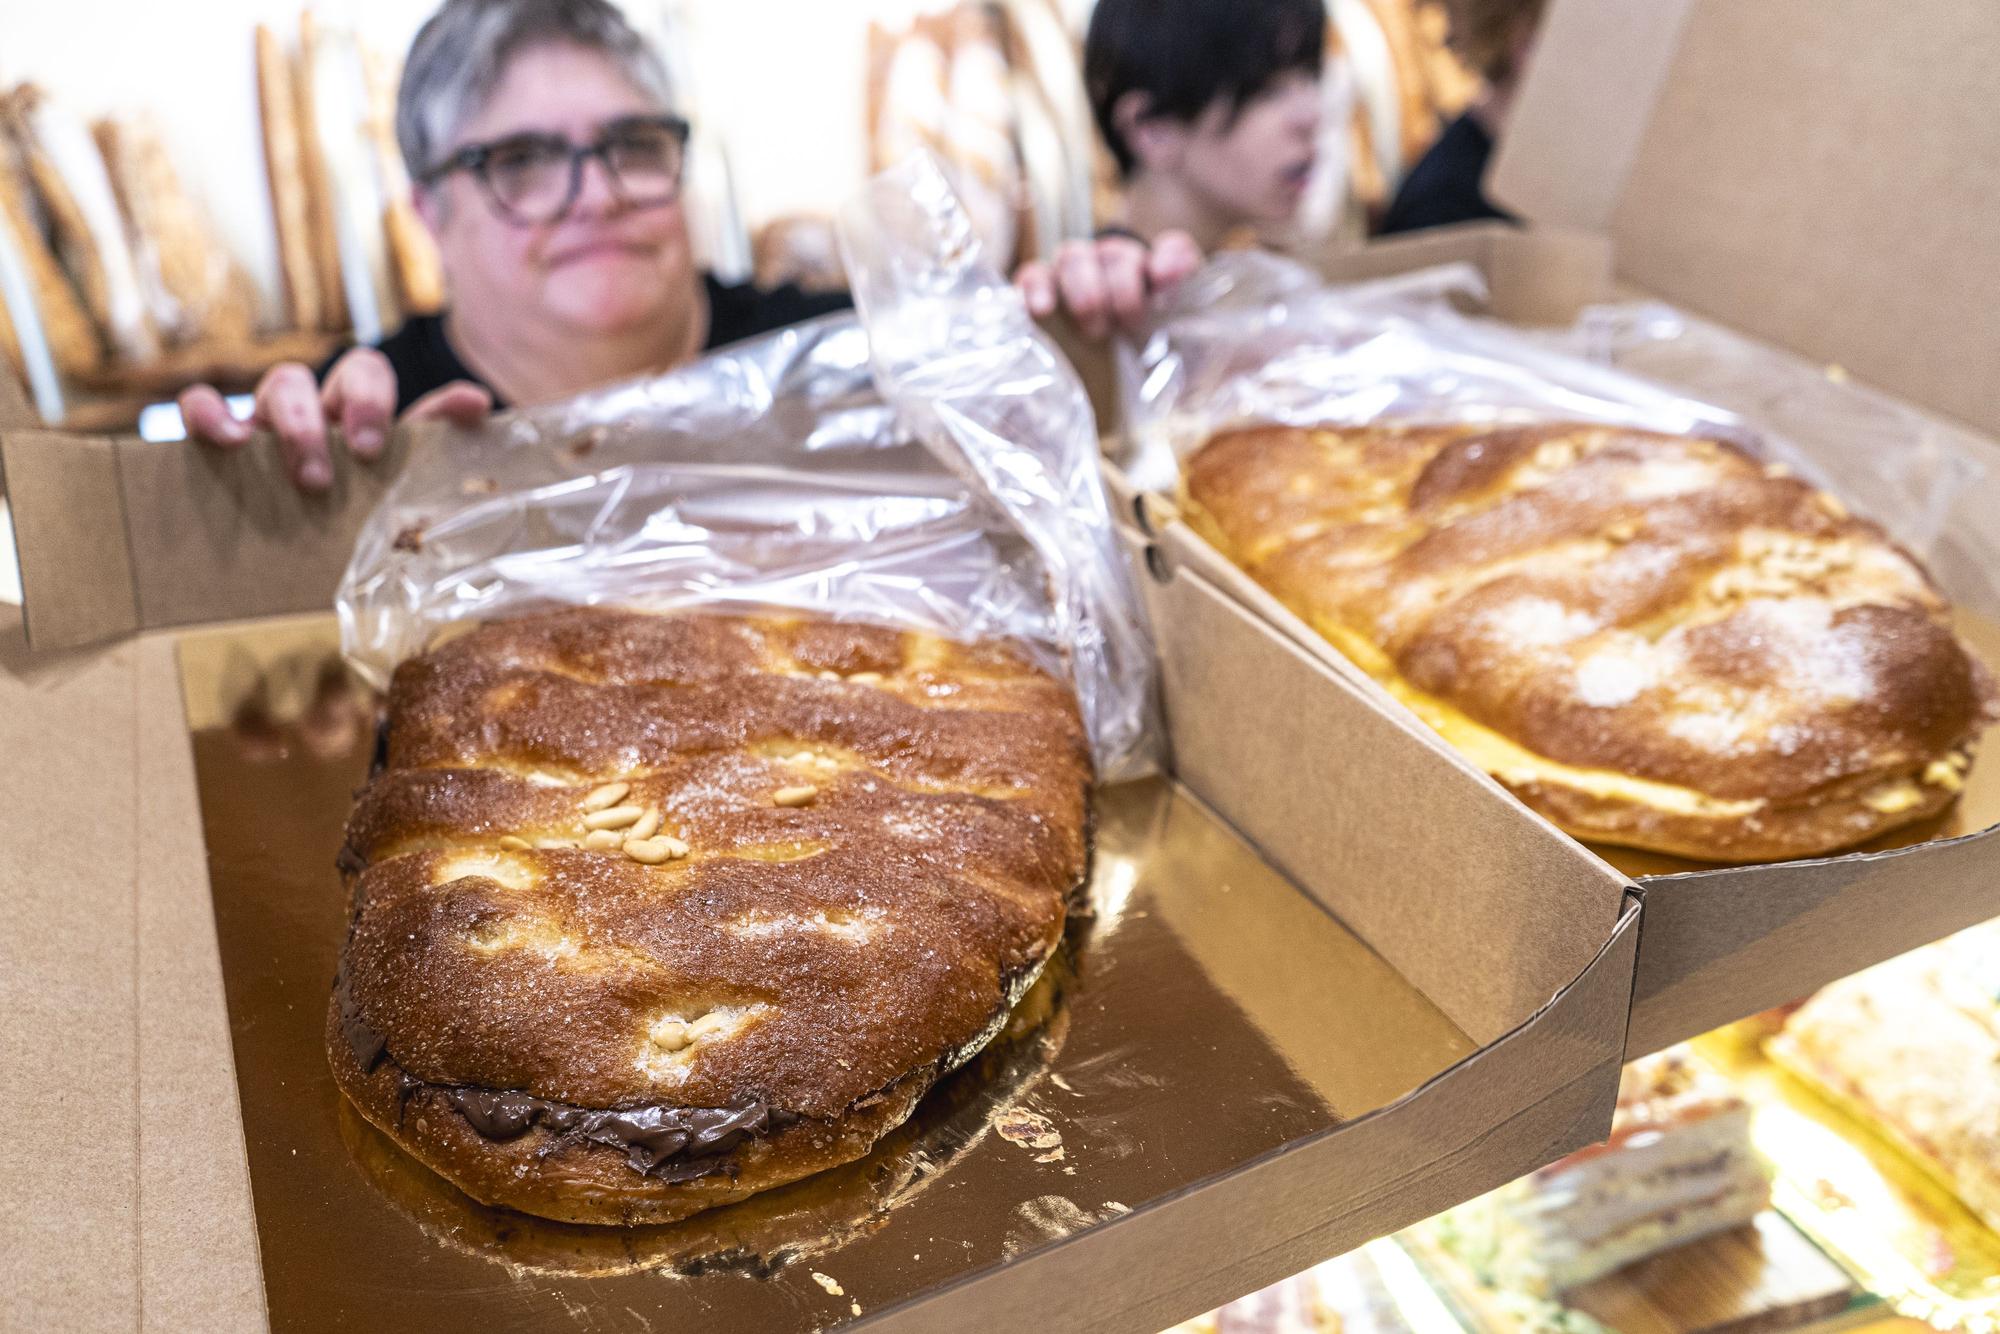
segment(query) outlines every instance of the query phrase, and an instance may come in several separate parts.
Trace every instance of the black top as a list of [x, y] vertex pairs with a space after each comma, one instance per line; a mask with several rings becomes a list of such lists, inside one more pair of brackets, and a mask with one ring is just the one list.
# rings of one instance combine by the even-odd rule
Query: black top
[[[705, 350], [710, 350], [828, 313], [848, 309], [852, 301], [846, 293], [810, 293], [790, 284], [763, 290], [749, 284], [726, 286], [707, 274], [703, 275], [711, 312]], [[376, 345], [386, 355], [397, 376], [399, 415], [421, 396], [457, 379], [483, 383], [463, 362], [448, 340], [441, 315], [411, 316], [399, 331]], [[318, 372], [324, 378], [337, 354]], [[496, 396], [496, 408], [505, 406]]]
[[1405, 178], [1382, 221], [1378, 233], [1382, 235], [1475, 220], [1494, 219], [1514, 221], [1514, 217], [1495, 206], [1483, 193], [1483, 177], [1495, 144], [1490, 134], [1469, 112], [1451, 123]]

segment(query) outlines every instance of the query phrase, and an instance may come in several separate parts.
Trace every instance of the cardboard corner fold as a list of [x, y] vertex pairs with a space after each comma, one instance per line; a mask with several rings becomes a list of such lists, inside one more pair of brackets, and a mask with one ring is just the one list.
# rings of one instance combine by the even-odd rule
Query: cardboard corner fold
[[[1024, 1328], [1046, 1313], [1046, 1292], [1057, 1289], [1074, 1295], [1064, 1317], [1077, 1329], [1157, 1329], [1438, 1213], [1604, 1137], [1610, 1128], [1616, 1102], [1631, 976], [1643, 912], [1627, 901], [1608, 936], [1582, 971], [1518, 1026], [1394, 1103], [1276, 1151], [1240, 1171], [1197, 1185], [1185, 1199], [1201, 1198], [1200, 1208], [1164, 1209], [1154, 1205], [1099, 1226], [1088, 1249], [1072, 1238], [972, 1281], [963, 1306], [980, 1310], [991, 1328]], [[931, 1298], [883, 1314], [872, 1328], [914, 1332], [938, 1327], [941, 1299]], [[1157, 1284], [1140, 1259], [1161, 1253], [1184, 1257], [1171, 1287]], [[1234, 1242], [1226, 1256], [1208, 1243], [1217, 1219]]]
[[1643, 5], [1614, 5], [1591, 0], [1553, 0], [1544, 9], [1529, 64], [1517, 90], [1486, 181], [1487, 194], [1509, 210], [1537, 224], [1608, 236], [1629, 174], [1672, 64], [1672, 55], [1694, 0], [1655, 0]]

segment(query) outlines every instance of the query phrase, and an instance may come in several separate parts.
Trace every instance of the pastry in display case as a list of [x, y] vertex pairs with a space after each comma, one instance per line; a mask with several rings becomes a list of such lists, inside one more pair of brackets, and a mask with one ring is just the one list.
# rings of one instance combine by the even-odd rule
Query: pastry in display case
[[2000, 1231], [2000, 923], [1988, 923], [1829, 985], [1792, 1013], [1766, 1047], [1773, 1058], [1872, 1124], [1942, 1180], [1989, 1227]]
[[1767, 1171], [1750, 1143], [1751, 1106], [1722, 1079], [1701, 1066], [1683, 1049], [1671, 1049], [1629, 1064], [1623, 1074], [1613, 1129], [1606, 1143], [1579, 1151], [1435, 1219], [1431, 1226], [1440, 1246], [1493, 1287], [1546, 1298], [1577, 1288], [1649, 1256], [1749, 1222], [1767, 1207], [1771, 1195]]

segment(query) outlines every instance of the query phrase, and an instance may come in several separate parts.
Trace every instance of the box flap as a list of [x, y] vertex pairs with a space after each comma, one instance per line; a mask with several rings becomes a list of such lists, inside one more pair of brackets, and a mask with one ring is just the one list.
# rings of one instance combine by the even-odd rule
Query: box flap
[[[8, 908], [0, 928], [0, 1090], [10, 1110], [7, 1144], [0, 1157], [10, 1203], [0, 1227], [10, 1280], [0, 1317], [9, 1327], [137, 1328], [138, 1257], [130, 1242], [138, 1197], [138, 1141], [128, 1122], [137, 1083], [134, 980], [139, 778], [133, 752], [135, 698], [133, 658], [128, 646], [52, 664], [27, 653], [13, 608], [0, 608], [0, 712], [8, 721], [8, 764], [0, 769], [0, 801], [8, 821], [0, 852]], [[78, 1104], [93, 1100], [111, 1104], [90, 1119], [88, 1148], [79, 1151]], [[23, 1194], [32, 1202], [62, 1201], [60, 1220], [20, 1206]]]
[[1327, 257], [1318, 267], [1331, 283], [1348, 283], [1376, 280], [1451, 263], [1472, 263], [1485, 278], [1490, 290], [1487, 311], [1499, 318], [1524, 325], [1571, 324], [1585, 306], [1605, 299], [1612, 290], [1612, 257], [1609, 243], [1601, 233], [1554, 226], [1527, 230], [1492, 222], [1474, 222], [1400, 235]]
[[1494, 175], [1495, 192], [1538, 222], [1605, 226], [1615, 241], [1621, 275], [1640, 287], [1991, 432], [2000, 432], [2000, 312], [1990, 295], [2000, 284], [2000, 248], [1993, 245], [1993, 202], [2000, 189], [2000, 123], [1983, 113], [2000, 56], [2000, 9], [1987, 0], [1895, 5], [1872, 0], [1681, 0], [1645, 6], [1562, 0], [1554, 6]]
[[273, 442], [261, 439], [235, 451], [37, 430], [0, 432], [0, 448], [14, 517], [28, 642], [38, 651], [81, 646], [137, 631], [328, 608], [361, 526], [395, 475], [418, 429], [394, 431], [382, 458], [362, 466], [336, 443], [332, 488], [309, 496], [293, 487]]
[[[0, 928], [0, 1087], [10, 1111], [8, 1147], [0, 1156], [10, 1202], [0, 1237], [12, 1280], [0, 1302], [0, 1327], [134, 1329], [147, 1327], [245, 1331], [263, 1327], [256, 1247], [204, 855], [171, 645], [150, 638], [67, 656], [28, 652], [14, 608], [0, 608], [0, 716], [7, 718], [10, 763], [0, 775], [0, 882], [8, 887], [9, 909]], [[68, 1094], [50, 1095], [52, 1070]]]
[[1532, 57], [1489, 171], [1488, 194], [1516, 213], [1537, 223], [1605, 234], [1611, 232], [1618, 202], [1672, 62], [1682, 28], [1696, 0], [1661, 0], [1643, 5], [1616, 5], [1597, 0], [1549, 0]]
[[135, 885], [137, 1096], [137, 1227], [141, 1268], [140, 1308], [163, 1328], [257, 1331], [267, 1327], [244, 1141], [203, 833], [173, 636], [147, 635], [131, 646], [135, 655], [136, 834], [131, 851], [142, 871]]
[[39, 650], [77, 646], [131, 633], [139, 627], [138, 606], [123, 518], [116, 445], [109, 439], [31, 430], [0, 433], [0, 455], [8, 485], [28, 642]]

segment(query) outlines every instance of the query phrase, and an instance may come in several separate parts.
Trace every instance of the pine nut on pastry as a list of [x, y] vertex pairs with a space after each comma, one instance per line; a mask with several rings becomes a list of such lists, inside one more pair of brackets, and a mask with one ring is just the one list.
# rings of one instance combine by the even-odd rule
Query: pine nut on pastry
[[959, 643], [912, 631], [786, 615], [659, 614], [576, 608], [490, 623], [398, 667], [389, 692], [386, 762], [357, 798], [342, 856], [354, 903], [325, 1032], [334, 1078], [357, 1109], [412, 1155], [480, 1201], [575, 1223], [668, 1222], [863, 1156], [939, 1078], [988, 1043], [1059, 943], [1068, 895], [1085, 872], [1090, 761], [1073, 691], [1000, 642]]
[[1947, 604], [1917, 561], [1830, 496], [1720, 440], [1575, 422], [1512, 426], [1250, 427], [1215, 436], [1186, 461], [1181, 498], [1191, 526], [1529, 805], [1577, 837], [1718, 861], [1759, 861], [1828, 853], [1942, 812], [1959, 791], [1979, 733], [2000, 714], [1993, 678], [1952, 632]]

